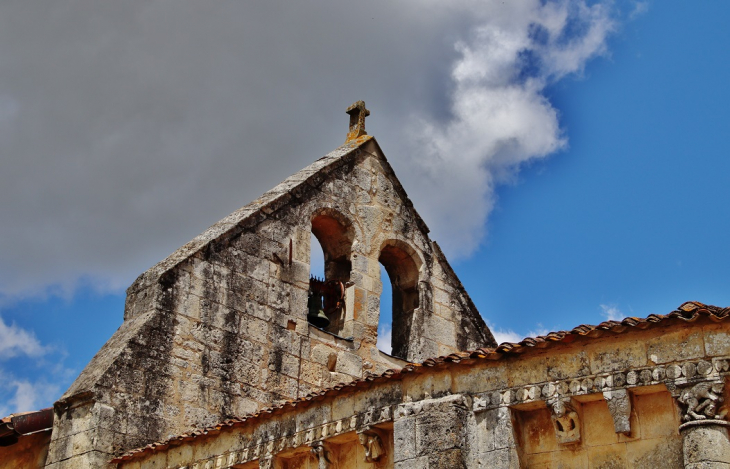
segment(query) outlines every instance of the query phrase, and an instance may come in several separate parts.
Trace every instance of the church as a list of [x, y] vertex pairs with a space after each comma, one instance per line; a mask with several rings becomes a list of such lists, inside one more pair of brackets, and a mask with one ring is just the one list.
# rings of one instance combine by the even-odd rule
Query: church
[[[376, 140], [365, 132], [366, 105], [360, 100], [348, 108], [349, 130], [344, 144], [211, 227], [137, 278], [127, 291], [123, 323], [51, 409], [11, 416], [0, 421], [0, 468], [226, 469], [486, 468], [730, 468], [726, 377], [730, 372], [730, 309], [689, 302], [666, 314], [586, 325], [512, 343], [498, 344], [398, 180]], [[377, 350], [380, 296], [386, 288], [392, 291], [392, 353]], [[324, 254], [324, 278], [311, 277], [311, 242], [319, 242]], [[382, 264], [390, 279], [379, 276]]]

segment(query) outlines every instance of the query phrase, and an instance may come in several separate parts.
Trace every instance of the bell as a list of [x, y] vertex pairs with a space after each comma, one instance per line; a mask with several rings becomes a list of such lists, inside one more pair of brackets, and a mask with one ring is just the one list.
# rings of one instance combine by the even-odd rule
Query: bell
[[320, 295], [315, 293], [310, 293], [308, 300], [308, 310], [307, 319], [309, 323], [319, 328], [323, 329], [330, 325], [330, 319], [327, 317], [322, 308], [322, 300]]

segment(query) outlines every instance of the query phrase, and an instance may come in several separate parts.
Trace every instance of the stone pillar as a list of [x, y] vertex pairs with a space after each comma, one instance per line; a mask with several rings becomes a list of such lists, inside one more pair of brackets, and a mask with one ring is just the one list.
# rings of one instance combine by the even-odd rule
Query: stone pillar
[[467, 398], [461, 395], [453, 395], [444, 397], [399, 405], [394, 422], [394, 469], [425, 469], [448, 468], [453, 469], [477, 467], [470, 462], [469, 446], [470, 420], [473, 416]]
[[730, 469], [730, 442], [728, 434], [728, 427], [730, 423], [722, 420], [698, 420], [685, 423], [680, 426], [680, 433], [683, 439], [683, 446], [684, 468], [689, 469]]

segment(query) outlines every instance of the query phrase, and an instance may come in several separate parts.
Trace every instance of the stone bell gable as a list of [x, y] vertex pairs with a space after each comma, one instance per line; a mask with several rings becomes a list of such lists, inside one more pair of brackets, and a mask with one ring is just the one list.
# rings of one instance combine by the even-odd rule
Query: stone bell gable
[[[407, 196], [374, 138], [364, 132], [364, 117], [369, 113], [361, 101], [350, 107], [350, 131], [345, 144], [289, 178], [258, 199], [225, 218], [143, 274], [128, 289], [123, 324], [55, 405], [55, 420], [48, 461], [49, 467], [101, 467], [116, 454], [163, 438], [305, 396], [315, 391], [435, 356], [496, 345], [492, 335]], [[392, 289], [392, 356], [376, 349], [381, 291]], [[310, 242], [313, 234], [325, 255], [325, 279], [310, 279]], [[381, 263], [391, 278], [379, 278]]]

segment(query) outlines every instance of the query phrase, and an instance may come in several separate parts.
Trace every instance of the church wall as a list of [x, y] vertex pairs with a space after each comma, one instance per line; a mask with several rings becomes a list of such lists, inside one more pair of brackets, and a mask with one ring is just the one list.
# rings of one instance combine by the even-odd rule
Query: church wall
[[[395, 348], [410, 361], [455, 351], [466, 345], [493, 346], [491, 335], [437, 246], [428, 239], [427, 229], [410, 205], [373, 140], [330, 166], [319, 163], [297, 174], [253, 203], [258, 210], [249, 214], [247, 207], [207, 231], [217, 235], [196, 248], [196, 240], [139, 278], [129, 290], [124, 324], [58, 404], [50, 462], [66, 468], [75, 457], [104, 457], [174, 434], [259, 410], [343, 382], [402, 366], [405, 362], [376, 350], [380, 295], [388, 279], [380, 279], [379, 257], [384, 250], [394, 254], [384, 259], [395, 272], [411, 275], [412, 289], [403, 293], [418, 304], [399, 329], [406, 341]], [[349, 268], [344, 304], [335, 334], [316, 329], [307, 322], [312, 220], [321, 215], [352, 235], [348, 258], [339, 261]], [[71, 429], [75, 409], [87, 408], [92, 420], [100, 420], [103, 408], [107, 428], [97, 425]], [[407, 272], [405, 265], [418, 267]]]
[[[730, 326], [725, 322], [716, 323], [702, 317], [689, 323], [679, 319], [668, 319], [643, 331], [635, 327], [624, 333], [595, 330], [592, 337], [579, 337], [538, 348], [525, 347], [522, 353], [489, 358], [464, 358], [457, 362], [416, 366], [398, 375], [329, 392], [321, 401], [301, 402], [296, 408], [286, 407], [265, 418], [221, 428], [227, 442], [214, 451], [204, 450], [205, 442], [218, 440], [216, 434], [180, 444], [195, 453], [177, 465], [165, 457], [165, 451], [120, 461], [120, 468], [156, 467], [148, 463], [154, 458], [170, 467], [203, 468], [208, 461], [231, 461], [227, 467], [244, 467], [251, 462], [273, 464], [291, 452], [310, 450], [348, 433], [392, 425], [392, 434], [385, 433], [382, 438], [392, 438], [393, 460], [384, 467], [407, 468], [465, 467], [472, 468], [644, 468], [649, 467], [682, 468], [723, 467], [730, 463], [730, 443], [724, 403], [728, 396], [727, 376], [730, 372]], [[627, 350], [626, 356], [617, 355], [616, 350]]]

